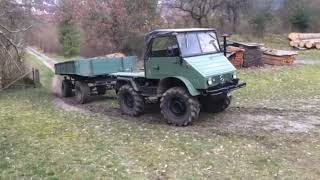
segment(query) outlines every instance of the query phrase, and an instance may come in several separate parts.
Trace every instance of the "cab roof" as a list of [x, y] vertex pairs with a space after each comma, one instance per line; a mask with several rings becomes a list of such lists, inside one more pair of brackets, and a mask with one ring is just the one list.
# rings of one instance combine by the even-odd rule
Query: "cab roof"
[[150, 33], [149, 34], [165, 32], [170, 33], [177, 32], [175, 33], [184, 32], [191, 32], [206, 31], [216, 31], [215, 29], [211, 28], [184, 28], [182, 29], [162, 29], [156, 30]]
[[215, 32], [217, 31], [213, 28], [185, 28], [183, 29], [159, 29], [151, 32], [146, 35], [145, 40], [146, 45], [149, 44], [150, 41], [155, 38], [158, 37], [171, 35], [175, 33], [195, 32], [213, 31]]

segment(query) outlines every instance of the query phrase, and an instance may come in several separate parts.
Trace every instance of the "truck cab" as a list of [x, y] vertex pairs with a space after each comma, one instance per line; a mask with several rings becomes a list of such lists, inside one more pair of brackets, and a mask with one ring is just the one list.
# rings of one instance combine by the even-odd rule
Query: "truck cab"
[[146, 40], [147, 48], [146, 46], [145, 61], [145, 75], [147, 79], [159, 79], [164, 81], [168, 78], [176, 78], [186, 83], [190, 94], [194, 96], [203, 95], [217, 95], [225, 93], [224, 89], [227, 87], [226, 92], [231, 89], [238, 88], [245, 85], [244, 83], [239, 83], [235, 68], [224, 55], [218, 39], [216, 31], [213, 29], [171, 29], [167, 30], [157, 30], [147, 35]]

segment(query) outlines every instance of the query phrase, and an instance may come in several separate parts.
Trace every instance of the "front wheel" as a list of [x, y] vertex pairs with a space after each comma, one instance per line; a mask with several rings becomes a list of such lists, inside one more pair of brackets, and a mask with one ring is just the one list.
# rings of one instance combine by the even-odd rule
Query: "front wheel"
[[129, 85], [123, 85], [119, 90], [118, 94], [119, 100], [120, 109], [122, 112], [123, 113], [130, 116], [137, 116], [141, 115], [144, 111], [145, 105], [144, 98], [140, 95]]
[[174, 87], [165, 92], [161, 100], [160, 109], [161, 107], [161, 112], [166, 120], [167, 120], [169, 124], [173, 124], [177, 126], [186, 126], [190, 124], [195, 120], [198, 119], [200, 111], [200, 105], [197, 98], [196, 97], [192, 97], [184, 88], [178, 87]]
[[206, 112], [213, 113], [219, 113], [225, 111], [230, 105], [232, 100], [232, 96], [226, 96], [222, 98], [216, 99], [215, 97], [209, 96], [205, 96], [207, 97], [201, 97], [200, 99], [202, 107], [202, 110]]

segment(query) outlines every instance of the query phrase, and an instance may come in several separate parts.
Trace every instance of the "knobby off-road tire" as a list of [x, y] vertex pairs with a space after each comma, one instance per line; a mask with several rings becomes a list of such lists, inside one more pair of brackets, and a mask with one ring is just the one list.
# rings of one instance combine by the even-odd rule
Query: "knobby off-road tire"
[[96, 87], [98, 95], [105, 95], [106, 93], [106, 87], [104, 86], [98, 86]]
[[72, 82], [67, 80], [63, 80], [62, 83], [61, 89], [61, 93], [62, 97], [71, 97], [72, 95]]
[[90, 89], [87, 83], [81, 82], [77, 81], [79, 82], [76, 82], [75, 86], [75, 90], [76, 100], [79, 104], [84, 104], [88, 102], [90, 98]]
[[118, 94], [118, 98], [121, 112], [124, 114], [134, 117], [138, 116], [144, 113], [145, 104], [144, 99], [144, 97], [140, 95], [129, 85], [124, 85], [119, 89]]
[[201, 97], [200, 100], [202, 106], [202, 110], [205, 112], [212, 113], [219, 113], [225, 111], [230, 105], [232, 100], [232, 96], [226, 96], [222, 98], [218, 99], [213, 98], [215, 97], [209, 96], [205, 96], [207, 97]]
[[198, 100], [196, 97], [192, 97], [184, 88], [180, 87], [174, 87], [165, 92], [161, 99], [160, 108], [161, 108], [161, 112], [164, 117], [168, 122], [170, 124], [172, 124], [178, 126], [185, 126], [190, 125], [193, 121], [198, 119], [200, 111], [200, 105]]

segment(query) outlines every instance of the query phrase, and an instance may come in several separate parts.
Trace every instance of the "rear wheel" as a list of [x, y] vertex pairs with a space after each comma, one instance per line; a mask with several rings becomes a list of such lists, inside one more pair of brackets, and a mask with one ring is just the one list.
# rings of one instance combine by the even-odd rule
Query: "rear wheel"
[[118, 95], [120, 108], [122, 112], [123, 113], [130, 116], [137, 116], [141, 115], [144, 111], [145, 105], [143, 96], [139, 95], [130, 85], [123, 85], [119, 90]]
[[61, 89], [62, 97], [71, 97], [72, 95], [72, 82], [68, 80], [63, 80], [62, 83]]
[[90, 97], [90, 89], [87, 83], [81, 82], [77, 81], [79, 82], [76, 82], [75, 89], [76, 99], [79, 104], [84, 104], [88, 102]]
[[197, 98], [191, 96], [184, 88], [178, 87], [174, 87], [165, 92], [161, 100], [160, 109], [161, 107], [161, 112], [166, 120], [167, 120], [169, 124], [173, 124], [177, 126], [186, 126], [190, 124], [195, 120], [198, 118], [200, 111], [200, 105]]
[[202, 110], [206, 112], [213, 113], [217, 113], [225, 111], [230, 105], [232, 100], [232, 96], [226, 96], [222, 98], [217, 99], [211, 96], [207, 96], [205, 97], [201, 97], [201, 100]]

